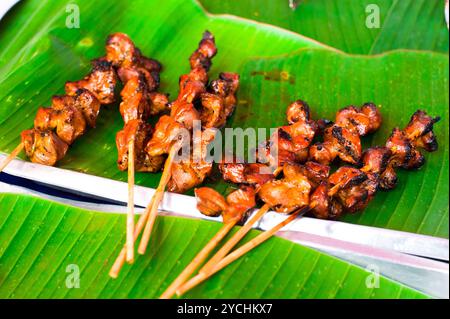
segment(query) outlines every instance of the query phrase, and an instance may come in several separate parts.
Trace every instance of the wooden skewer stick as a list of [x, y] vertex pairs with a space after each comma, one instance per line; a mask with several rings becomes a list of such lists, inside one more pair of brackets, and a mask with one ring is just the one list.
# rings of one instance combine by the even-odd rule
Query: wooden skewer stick
[[191, 279], [179, 288], [175, 293], [179, 296], [185, 293], [228, 265], [242, 256], [268, 239], [272, 236], [278, 231], [286, 225], [293, 221], [296, 217], [305, 213], [311, 209], [311, 205], [298, 210], [290, 215], [284, 220], [269, 230], [266, 231], [251, 240], [228, 255], [220, 261], [215, 265], [213, 267], [209, 273], [200, 273], [196, 276]]
[[210, 272], [218, 262], [224, 258], [231, 250], [251, 229], [254, 224], [264, 216], [264, 215], [270, 208], [269, 204], [264, 204], [248, 221], [245, 225], [240, 228], [222, 247], [199, 271], [200, 274], [204, 273], [206, 274]]
[[156, 190], [150, 203], [149, 215], [138, 249], [138, 253], [142, 255], [145, 253], [156, 218], [159, 205], [162, 200], [164, 194], [165, 188], [170, 179], [171, 175], [171, 167], [175, 156], [178, 152], [182, 145], [181, 139], [180, 141], [172, 145], [170, 149], [169, 154], [166, 160], [160, 182]]
[[[269, 204], [264, 204], [247, 222], [244, 226], [239, 229], [228, 242], [226, 242], [218, 252], [199, 270], [199, 273], [208, 273], [213, 267], [216, 264], [227, 255], [236, 244], [251, 230], [252, 226], [264, 216], [270, 208]], [[279, 167], [273, 173], [276, 177], [281, 172], [283, 168]], [[256, 192], [259, 192], [259, 187], [258, 189]]]
[[[236, 219], [224, 225], [219, 231], [205, 246], [167, 289], [161, 296], [160, 299], [166, 299], [171, 298], [176, 291], [192, 274], [207, 257], [209, 254], [229, 232], [239, 220]], [[215, 257], [218, 261], [224, 257], [244, 235], [248, 232], [251, 227], [247, 226], [243, 227], [249, 227], [248, 230], [242, 230], [242, 228], [234, 235], [226, 245], [230, 245], [224, 248], [224, 247], [218, 252], [212, 257], [214, 258], [207, 263], [216, 264]], [[252, 225], [264, 214], [268, 210], [263, 207], [256, 214], [248, 223]], [[280, 166], [272, 173], [276, 176], [283, 170]], [[234, 239], [236, 243], [230, 243]]]
[[126, 260], [129, 264], [134, 262], [134, 188], [135, 180], [134, 163], [135, 159], [134, 150], [134, 139], [131, 139], [128, 146], [128, 196], [127, 211], [126, 234]]
[[169, 299], [175, 294], [177, 289], [184, 283], [207, 257], [210, 253], [229, 232], [239, 220], [235, 219], [223, 225], [222, 227], [215, 235], [194, 258], [191, 262], [180, 274], [172, 283], [161, 296], [160, 299]]
[[[120, 271], [126, 259], [126, 255], [127, 249], [126, 244], [125, 244], [115, 261], [109, 273], [109, 275], [113, 278], [117, 278]], [[134, 240], [135, 242], [142, 231], [148, 218], [149, 212], [149, 208], [151, 207], [151, 203], [140, 216], [137, 223], [136, 222], [136, 226], [134, 229]]]
[[0, 165], [0, 172], [2, 172], [5, 167], [22, 151], [24, 147], [23, 143], [20, 143], [5, 159]]

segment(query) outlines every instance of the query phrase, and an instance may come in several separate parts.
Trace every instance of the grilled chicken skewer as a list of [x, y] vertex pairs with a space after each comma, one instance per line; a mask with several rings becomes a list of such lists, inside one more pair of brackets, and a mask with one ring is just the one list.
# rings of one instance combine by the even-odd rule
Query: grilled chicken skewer
[[228, 195], [226, 199], [220, 194], [211, 188], [204, 187], [194, 190], [198, 201], [197, 207], [199, 211], [208, 216], [216, 217], [222, 215], [224, 225], [199, 253], [194, 258], [192, 261], [180, 274], [165, 291], [159, 299], [167, 299], [172, 297], [176, 291], [194, 272], [200, 264], [204, 262], [211, 252], [229, 232], [236, 224], [243, 220], [247, 212], [256, 205], [255, 198], [255, 189], [251, 186], [243, 186], [239, 189], [234, 191]]
[[[272, 180], [282, 171], [282, 167], [278, 166], [292, 160], [304, 160], [307, 155], [309, 146], [319, 128], [318, 124], [310, 119], [309, 107], [306, 102], [299, 100], [292, 103], [287, 110], [287, 117], [290, 125], [279, 128], [265, 145], [277, 143], [278, 159], [268, 152], [264, 152], [263, 157], [267, 164], [257, 163], [248, 164], [242, 163], [222, 163], [219, 167], [225, 180], [234, 182], [246, 188], [250, 187], [257, 193], [265, 183]], [[236, 222], [227, 223], [224, 217], [224, 226], [207, 244], [196, 257], [162, 295], [161, 298], [170, 298], [176, 291], [179, 286], [184, 283], [200, 264], [205, 260], [209, 253], [231, 229]], [[242, 228], [238, 230], [226, 244], [200, 269], [200, 273], [207, 272], [229, 252], [250, 230], [253, 225], [271, 208], [265, 203]], [[225, 199], [214, 190], [207, 188], [202, 188], [196, 191], [199, 210], [206, 215], [213, 216], [219, 212], [225, 210]], [[269, 167], [274, 165], [279, 167], [272, 173], [268, 174]], [[243, 205], [235, 200], [233, 204], [239, 208]], [[252, 207], [245, 206], [247, 211]]]
[[124, 86], [121, 92], [122, 101], [120, 105], [120, 111], [125, 124], [123, 129], [116, 134], [116, 143], [118, 150], [118, 166], [120, 170], [128, 170], [128, 189], [126, 245], [127, 249], [126, 259], [131, 264], [134, 259], [134, 171], [154, 172], [161, 169], [163, 161], [163, 156], [149, 157], [144, 150], [147, 141], [151, 138], [152, 128], [147, 122], [150, 115], [155, 115], [164, 110], [168, 98], [163, 94], [156, 92], [159, 86], [159, 74], [162, 68], [158, 61], [144, 57], [128, 36], [122, 33], [116, 33], [109, 36], [107, 43], [107, 57], [117, 69], [118, 76]]
[[[138, 249], [138, 253], [143, 254], [145, 253], [156, 216], [158, 207], [163, 197], [164, 192], [171, 175], [173, 157], [181, 148], [183, 142], [186, 142], [186, 137], [180, 135], [183, 129], [192, 130], [195, 120], [200, 120], [200, 114], [194, 106], [194, 103], [205, 90], [208, 79], [207, 73], [211, 65], [211, 60], [215, 55], [217, 51], [213, 36], [209, 32], [205, 32], [197, 50], [191, 55], [190, 60], [191, 70], [189, 74], [180, 76], [180, 90], [177, 99], [170, 105], [171, 111], [170, 117], [168, 116], [160, 118], [156, 126], [156, 131], [154, 135], [147, 145], [147, 152], [151, 155], [156, 156], [166, 154], [170, 154], [169, 158], [166, 162], [162, 177], [151, 202], [150, 213]], [[170, 131], [165, 129], [170, 127]], [[206, 168], [208, 171], [208, 164]]]
[[[214, 80], [207, 86], [208, 79], [207, 72], [211, 64], [211, 59], [216, 53], [214, 38], [209, 32], [205, 32], [199, 47], [190, 57], [191, 70], [189, 74], [180, 77], [180, 91], [177, 100], [170, 105], [171, 111], [171, 116], [161, 116], [156, 125], [152, 137], [146, 145], [146, 153], [152, 157], [161, 156], [168, 154], [159, 186], [150, 203], [140, 217], [136, 226], [134, 239], [135, 241], [145, 226], [146, 230], [143, 234], [138, 252], [144, 254], [157, 213], [157, 209], [162, 198], [166, 184], [171, 192], [183, 192], [200, 184], [211, 171], [213, 164], [205, 160], [206, 156], [207, 146], [213, 139], [215, 135], [214, 127], [219, 127], [232, 113], [236, 105], [236, 92], [239, 86], [239, 75], [232, 73], [221, 73], [218, 79]], [[190, 159], [177, 163], [172, 160], [179, 149], [190, 137], [183, 134], [187, 132], [194, 126], [194, 120], [202, 121], [203, 130], [201, 136], [193, 136], [193, 140], [200, 146], [194, 149]], [[116, 278], [125, 260], [125, 249], [123, 249], [117, 258], [110, 272], [110, 276]], [[193, 104], [200, 104], [196, 109]]]
[[[299, 215], [312, 211], [315, 216], [321, 218], [337, 217], [336, 211], [353, 213], [364, 210], [378, 189], [389, 189], [384, 186], [383, 173], [388, 169], [399, 167], [410, 169], [418, 168], [424, 164], [423, 157], [417, 148], [422, 148], [430, 152], [437, 150], [437, 143], [436, 138], [432, 130], [434, 125], [440, 119], [430, 117], [425, 112], [418, 110], [411, 118], [406, 128], [402, 131], [396, 127], [388, 140], [385, 147], [373, 147], [364, 152], [362, 159], [363, 168], [342, 167], [326, 179], [323, 178], [323, 172], [309, 177], [299, 164], [286, 164], [284, 168], [284, 177], [279, 184], [286, 184], [283, 188], [278, 185], [278, 191], [270, 188], [269, 183], [265, 184], [267, 193], [262, 189], [258, 194], [260, 198], [280, 212], [294, 212], [282, 222], [271, 229], [261, 234], [213, 265], [209, 272], [201, 272], [175, 291], [179, 296], [194, 287], [269, 238]], [[297, 194], [293, 202], [285, 199], [291, 195], [293, 190]], [[295, 181], [298, 185], [296, 189], [290, 188], [289, 184]], [[392, 184], [388, 184], [391, 189]]]
[[[177, 135], [173, 131], [177, 131], [181, 125], [185, 130], [191, 130], [197, 123], [201, 123], [203, 131], [195, 130], [192, 138], [193, 150], [189, 158], [177, 162], [167, 163], [167, 180], [162, 179], [155, 195], [157, 199], [153, 203], [147, 223], [138, 250], [139, 254], [144, 254], [148, 243], [159, 204], [161, 202], [166, 184], [169, 191], [181, 193], [200, 184], [212, 170], [212, 162], [206, 160], [207, 150], [207, 145], [214, 140], [216, 129], [224, 125], [227, 119], [233, 112], [236, 105], [236, 92], [239, 86], [239, 76], [234, 73], [221, 73], [218, 79], [211, 82], [207, 88], [208, 78], [207, 73], [211, 65], [211, 60], [215, 55], [217, 51], [214, 38], [209, 32], [205, 32], [197, 50], [190, 57], [191, 72], [187, 75], [180, 76], [180, 90], [177, 100], [171, 104], [171, 116], [160, 120], [156, 126], [155, 134], [147, 145], [147, 150], [150, 155], [159, 155], [170, 150], [178, 151], [182, 143], [173, 145], [173, 139], [167, 139], [168, 136], [172, 137]], [[201, 104], [198, 110], [194, 107], [194, 103]], [[164, 129], [167, 122], [169, 127], [174, 129]], [[197, 149], [195, 145], [201, 145]]]
[[377, 107], [372, 103], [366, 103], [360, 109], [353, 106], [349, 106], [338, 111], [336, 118], [336, 122], [324, 130], [324, 142], [313, 144], [309, 151], [309, 159], [322, 164], [328, 165], [338, 157], [343, 161], [352, 164], [357, 164], [360, 160], [362, 151], [360, 137], [374, 132], [380, 127], [382, 120], [381, 115]]
[[95, 127], [101, 105], [114, 103], [117, 78], [115, 67], [128, 67], [125, 60], [116, 60], [117, 56], [125, 57], [128, 53], [121, 47], [115, 48], [115, 55], [111, 54], [113, 46], [108, 40], [106, 46], [107, 56], [92, 61], [92, 71], [81, 80], [73, 82], [66, 82], [65, 87], [66, 94], [61, 96], [53, 96], [52, 101], [52, 108], [42, 107], [38, 109], [34, 123], [34, 128], [21, 133], [21, 143], [1, 166], [2, 170], [23, 148], [31, 161], [36, 163], [53, 166], [58, 161], [64, 157], [70, 145], [79, 137], [85, 133], [87, 127]]
[[[111, 104], [114, 100], [114, 91], [116, 84], [116, 74], [112, 66], [112, 63], [103, 58], [92, 61], [93, 67], [91, 73], [81, 80], [76, 82], [67, 82], [65, 86], [66, 95], [52, 97], [52, 108], [42, 107], [38, 109], [34, 122], [34, 128], [21, 132], [21, 144], [14, 150], [16, 155], [23, 149], [31, 161], [40, 164], [52, 166], [58, 161], [64, 157], [69, 147], [77, 138], [85, 133], [87, 126], [94, 127], [101, 105], [106, 104]], [[9, 156], [8, 161], [13, 160]]]

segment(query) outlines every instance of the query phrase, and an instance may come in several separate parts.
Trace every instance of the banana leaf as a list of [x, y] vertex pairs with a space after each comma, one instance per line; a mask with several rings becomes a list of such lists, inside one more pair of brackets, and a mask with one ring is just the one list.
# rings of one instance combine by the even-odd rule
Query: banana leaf
[[[2, 211], [0, 218], [0, 298], [157, 298], [220, 227], [218, 223], [184, 218], [162, 217], [157, 220], [148, 254], [138, 258], [133, 266], [125, 265], [118, 279], [111, 279], [107, 274], [124, 241], [123, 226], [125, 222], [125, 214], [93, 212], [26, 195], [0, 194], [0, 204]], [[373, 273], [315, 251], [279, 238], [273, 238], [268, 241], [191, 291], [184, 297], [191, 298], [426, 298], [426, 296], [383, 277], [374, 280]], [[255, 236], [257, 232], [253, 231], [248, 238]]]
[[[211, 13], [220, 14], [230, 14], [278, 26], [312, 38], [346, 52], [354, 54], [375, 54], [397, 49], [429, 50], [448, 53], [449, 47], [448, 32], [444, 16], [444, 6], [445, 0], [291, 0], [243, 0], [239, 1], [227, 0], [201, 0], [201, 4]], [[374, 6], [379, 10], [379, 27], [366, 26], [366, 19], [372, 22]]]
[[[349, 104], [361, 104], [370, 100], [381, 106], [384, 122], [380, 131], [365, 139], [365, 145], [382, 145], [393, 127], [406, 125], [409, 117], [416, 109], [422, 108], [434, 115], [439, 115], [443, 118], [436, 126], [436, 133], [441, 146], [438, 152], [427, 155], [427, 164], [417, 172], [400, 172], [400, 181], [396, 190], [388, 193], [379, 193], [375, 200], [363, 214], [345, 217], [345, 221], [414, 232], [448, 238], [448, 56], [439, 53], [397, 52], [371, 57], [351, 56], [335, 51], [320, 49], [304, 49], [299, 53], [274, 59], [252, 58], [239, 64], [227, 59], [232, 53], [225, 54], [226, 58], [217, 58], [217, 64], [221, 65], [221, 70], [238, 70], [242, 77], [242, 88], [239, 94], [240, 103], [234, 116], [229, 122], [229, 127], [275, 127], [285, 123], [284, 110], [291, 100], [301, 98], [308, 101], [313, 109], [313, 116], [333, 118], [337, 109]], [[69, 45], [59, 37], [65, 34], [66, 30], [58, 29], [49, 35], [51, 44], [48, 49], [14, 71], [0, 83], [0, 150], [8, 152], [17, 144], [20, 131], [31, 126], [37, 106], [48, 103], [51, 93], [61, 93], [61, 85], [65, 80], [79, 77], [88, 69], [83, 63], [85, 57], [77, 51], [79, 46]], [[102, 110], [97, 128], [90, 131], [73, 145], [64, 160], [59, 163], [61, 167], [124, 181], [127, 175], [116, 168], [115, 134], [123, 125], [116, 105]], [[137, 184], [154, 187], [158, 184], [160, 174], [141, 174], [136, 175]], [[177, 78], [174, 74], [163, 81], [163, 88], [176, 93]], [[194, 40], [188, 45], [184, 59], [174, 60], [174, 64], [180, 64], [179, 70], [186, 71], [185, 60], [195, 45]], [[228, 185], [213, 177], [207, 184], [225, 192]], [[162, 59], [166, 65], [171, 65], [166, 54]], [[228, 38], [218, 35], [218, 42]], [[166, 73], [178, 72], [173, 69]], [[213, 67], [216, 73], [219, 67]]]
[[383, 125], [375, 134], [362, 138], [364, 147], [375, 145], [384, 145], [393, 128], [398, 126], [402, 128], [407, 124], [411, 115], [418, 109], [425, 109], [429, 114], [441, 116], [441, 121], [434, 126], [439, 142], [438, 152], [424, 154], [426, 158], [426, 164], [418, 171], [399, 171], [399, 180], [397, 188], [389, 192], [378, 192], [374, 200], [362, 214], [344, 217], [345, 221], [354, 223], [420, 233], [448, 238], [449, 234], [449, 164], [448, 159], [449, 129], [448, 56], [443, 54], [411, 52], [395, 52], [372, 57], [354, 56], [321, 50], [308, 49], [287, 57], [267, 59], [256, 59], [245, 64], [242, 71], [242, 87], [240, 91], [240, 100], [246, 102], [243, 107], [238, 107], [230, 123], [231, 127], [273, 127], [275, 123], [283, 123], [285, 119], [284, 109], [294, 97], [307, 100], [312, 110], [312, 117], [334, 119], [335, 113], [339, 108], [348, 105], [361, 105], [368, 101], [374, 101], [380, 108], [383, 118]]

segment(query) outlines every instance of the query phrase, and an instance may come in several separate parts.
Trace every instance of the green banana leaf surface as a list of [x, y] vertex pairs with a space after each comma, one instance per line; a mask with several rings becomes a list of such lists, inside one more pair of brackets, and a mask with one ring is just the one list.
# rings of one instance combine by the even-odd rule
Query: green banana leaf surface
[[[123, 230], [126, 218], [125, 214], [93, 212], [29, 196], [12, 194], [0, 194], [0, 205], [2, 209], [0, 217], [0, 298], [158, 298], [195, 255], [220, 228], [220, 223], [182, 218], [158, 217], [147, 255], [138, 258], [132, 266], [125, 265], [117, 279], [111, 279], [108, 275], [109, 269], [123, 245], [125, 238]], [[373, 273], [315, 251], [279, 238], [273, 238], [268, 241], [191, 291], [183, 297], [192, 298], [426, 298], [426, 296], [383, 277], [373, 280]], [[249, 237], [253, 237], [258, 233], [254, 230]]]
[[449, 41], [448, 32], [444, 16], [444, 8], [445, 0], [290, 0], [201, 0], [202, 5], [211, 13], [220, 14], [230, 14], [278, 26], [312, 38], [348, 53], [357, 54], [376, 54], [397, 49], [408, 49], [444, 52], [448, 53], [449, 47]]
[[[195, 48], [204, 30], [208, 29], [216, 35], [219, 52], [214, 61], [211, 78], [221, 71], [235, 71], [240, 73], [242, 86], [239, 92], [239, 103], [236, 113], [226, 126], [233, 127], [275, 127], [285, 124], [284, 114], [286, 106], [293, 100], [300, 98], [309, 102], [316, 118], [326, 117], [332, 119], [338, 109], [350, 104], [358, 105], [371, 100], [381, 107], [385, 123], [376, 134], [365, 139], [365, 146], [383, 144], [392, 128], [406, 125], [409, 117], [416, 109], [421, 108], [443, 119], [435, 126], [440, 148], [438, 152], [427, 155], [427, 164], [417, 172], [401, 172], [398, 188], [390, 193], [380, 193], [364, 214], [345, 217], [345, 221], [439, 236], [448, 238], [448, 96], [448, 55], [442, 53], [401, 51], [375, 56], [351, 56], [299, 35], [277, 28], [230, 16], [216, 16], [206, 13], [198, 3], [190, 1], [169, 1], [152, 11], [157, 2], [149, 1], [118, 2], [113, 4], [109, 1], [78, 1], [80, 12], [80, 29], [67, 29], [66, 24], [65, 1], [54, 1], [50, 5], [36, 0], [19, 4], [2, 23], [0, 83], [0, 151], [9, 152], [18, 144], [20, 131], [32, 126], [35, 112], [40, 105], [49, 105], [52, 95], [63, 93], [63, 82], [80, 78], [89, 71], [89, 60], [104, 54], [103, 42], [109, 33], [119, 31], [128, 33], [146, 55], [159, 59], [164, 65], [161, 90], [176, 95], [179, 75], [188, 71], [188, 57]], [[59, 167], [124, 181], [128, 175], [118, 170], [116, 164], [115, 134], [124, 126], [116, 105], [103, 107], [96, 128], [89, 131], [72, 145], [66, 157], [59, 163]], [[137, 173], [136, 184], [154, 187], [159, 183], [160, 174]], [[229, 186], [213, 176], [206, 184], [223, 191]], [[28, 23], [19, 23], [24, 15], [32, 12], [34, 18]], [[44, 26], [37, 32], [35, 23], [40, 20]], [[98, 23], [99, 19], [109, 23]]]

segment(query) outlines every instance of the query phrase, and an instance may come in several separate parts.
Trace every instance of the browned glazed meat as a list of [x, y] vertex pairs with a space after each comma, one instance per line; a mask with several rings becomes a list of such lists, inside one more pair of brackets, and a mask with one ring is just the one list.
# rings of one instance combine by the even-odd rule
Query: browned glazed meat
[[306, 176], [303, 175], [300, 169], [296, 166], [288, 164], [285, 164], [282, 172], [286, 175], [280, 180], [276, 180], [270, 181], [262, 185], [258, 194], [261, 199], [262, 200], [276, 211], [283, 213], [289, 213], [300, 207], [307, 206], [309, 203], [309, 199], [311, 188], [311, 184]]
[[135, 171], [146, 172], [155, 172], [160, 171], [164, 161], [164, 156], [149, 156], [144, 150], [149, 138], [152, 133], [152, 129], [150, 125], [140, 120], [130, 120], [124, 127], [124, 129], [118, 132], [116, 138], [116, 143], [118, 151], [118, 166], [120, 170], [124, 171], [128, 169], [128, 153], [129, 149], [128, 146], [131, 140], [134, 140], [135, 166]]
[[52, 96], [52, 107], [55, 109], [62, 110], [68, 105], [72, 105], [82, 112], [85, 121], [87, 125], [91, 127], [95, 127], [97, 118], [99, 113], [101, 104], [97, 99], [94, 94], [89, 91], [85, 89], [79, 89], [74, 96], [67, 95], [57, 96]]
[[228, 205], [224, 197], [219, 193], [213, 189], [208, 187], [201, 187], [194, 190], [197, 201], [197, 207], [199, 211], [203, 214], [207, 216], [214, 217], [221, 215]]
[[212, 161], [207, 160], [207, 147], [215, 139], [216, 130], [208, 129], [202, 132], [200, 147], [196, 148], [194, 147], [189, 158], [174, 162], [171, 168], [171, 177], [167, 185], [168, 190], [172, 192], [183, 193], [192, 188], [202, 183], [204, 180], [210, 173], [212, 169]]
[[376, 106], [372, 103], [366, 103], [360, 109], [354, 106], [350, 106], [342, 109], [336, 114], [336, 122], [334, 125], [327, 127], [325, 121], [319, 126], [320, 132], [325, 125], [323, 132], [324, 138], [323, 142], [312, 145], [309, 151], [309, 159], [325, 165], [328, 165], [338, 157], [343, 161], [353, 164], [357, 164], [360, 160], [362, 151], [360, 137], [374, 132], [380, 127], [382, 120], [381, 114]]
[[156, 156], [166, 154], [169, 152], [170, 148], [175, 141], [180, 139], [181, 135], [180, 135], [185, 129], [181, 124], [177, 122], [170, 116], [165, 115], [161, 116], [156, 125], [152, 137], [148, 142], [146, 146], [146, 152], [151, 156]]
[[201, 213], [208, 216], [215, 217], [222, 214], [224, 224], [234, 220], [241, 221], [247, 212], [256, 205], [255, 197], [256, 193], [253, 187], [243, 186], [241, 188], [230, 193], [226, 199], [216, 191], [207, 187], [202, 187], [195, 190], [195, 194], [197, 199], [197, 207]]
[[30, 130], [26, 130], [21, 133], [21, 137], [25, 152], [32, 162], [53, 166], [58, 161], [64, 157], [69, 146], [61, 140], [54, 132], [46, 130], [47, 131], [41, 131], [37, 129], [32, 129]]
[[67, 95], [76, 95], [79, 89], [85, 89], [94, 94], [101, 104], [109, 104], [114, 102], [115, 90], [117, 79], [116, 71], [115, 71], [111, 62], [103, 59], [99, 59], [92, 62], [93, 66], [91, 73], [81, 80], [73, 82], [66, 82], [65, 88]]

